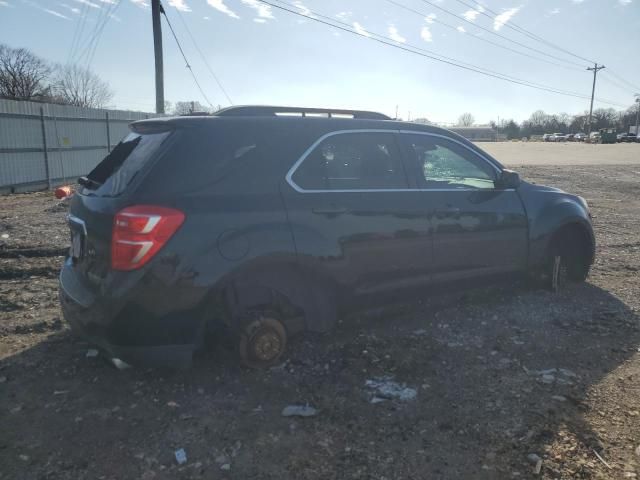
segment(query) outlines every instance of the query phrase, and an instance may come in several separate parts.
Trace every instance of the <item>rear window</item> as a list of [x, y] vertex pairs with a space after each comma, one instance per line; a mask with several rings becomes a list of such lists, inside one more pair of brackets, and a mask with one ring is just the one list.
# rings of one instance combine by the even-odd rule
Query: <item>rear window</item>
[[170, 131], [156, 133], [142, 134], [132, 132], [123, 139], [86, 177], [87, 181], [81, 181], [89, 193], [100, 196], [116, 196], [121, 194], [145, 165], [153, 156], [171, 133]]

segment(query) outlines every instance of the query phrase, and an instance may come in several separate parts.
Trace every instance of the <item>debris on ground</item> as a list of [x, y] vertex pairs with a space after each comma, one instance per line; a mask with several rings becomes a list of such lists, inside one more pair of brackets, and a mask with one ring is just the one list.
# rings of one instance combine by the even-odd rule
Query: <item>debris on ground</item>
[[298, 416], [299, 417], [309, 417], [314, 416], [318, 414], [318, 410], [315, 408], [308, 405], [289, 405], [282, 410], [281, 415], [284, 417]]
[[[416, 389], [405, 386], [407, 385], [395, 382], [392, 377], [388, 376], [381, 377], [367, 380], [366, 379], [365, 386], [376, 392], [373, 398], [382, 399], [397, 399], [403, 401], [407, 401], [415, 399], [417, 393]], [[373, 401], [370, 403], [379, 403]]]
[[181, 465], [187, 462], [187, 457], [186, 452], [182, 447], [174, 452], [174, 454], [176, 461], [179, 465]]

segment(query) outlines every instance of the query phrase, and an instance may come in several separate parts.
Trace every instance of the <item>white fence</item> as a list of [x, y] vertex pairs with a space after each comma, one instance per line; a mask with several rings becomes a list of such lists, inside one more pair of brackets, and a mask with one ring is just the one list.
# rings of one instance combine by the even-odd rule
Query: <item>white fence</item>
[[111, 110], [91, 109], [61, 105], [0, 99], [0, 194], [40, 190], [68, 183], [74, 183], [78, 177], [86, 174], [129, 132], [128, 125], [131, 121], [157, 116], [151, 113]]

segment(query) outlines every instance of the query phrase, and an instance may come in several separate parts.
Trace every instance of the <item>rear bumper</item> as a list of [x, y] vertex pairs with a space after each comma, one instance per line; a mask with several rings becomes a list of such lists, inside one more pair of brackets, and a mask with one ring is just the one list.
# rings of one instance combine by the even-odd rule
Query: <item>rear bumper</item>
[[136, 295], [135, 291], [122, 298], [116, 298], [103, 294], [99, 296], [91, 293], [78, 279], [69, 260], [64, 265], [59, 277], [59, 297], [64, 317], [74, 332], [105, 352], [111, 358], [117, 358], [129, 364], [156, 367], [185, 368], [190, 366], [193, 354], [200, 341], [202, 319], [183, 310], [151, 313], [138, 299], [138, 297], [149, 299], [158, 296], [176, 295], [173, 291], [156, 291], [143, 296]]

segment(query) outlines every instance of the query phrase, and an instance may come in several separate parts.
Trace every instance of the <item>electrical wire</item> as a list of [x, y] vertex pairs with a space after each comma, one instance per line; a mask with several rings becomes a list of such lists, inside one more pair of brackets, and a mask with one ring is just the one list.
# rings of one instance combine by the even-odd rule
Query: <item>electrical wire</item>
[[73, 36], [67, 60], [68, 64], [72, 63], [77, 52], [75, 51], [78, 49], [80, 40], [84, 31], [84, 27], [86, 23], [89, 6], [88, 3], [83, 3], [81, 12], [79, 20], [74, 31], [74, 36]]
[[[488, 39], [475, 34], [469, 34], [470, 37], [482, 41], [523, 56], [553, 65], [572, 70], [582, 72], [584, 69], [573, 66], [560, 64], [540, 57], [526, 53], [492, 41]], [[426, 18], [427, 14], [414, 9], [406, 5], [404, 5], [394, 0], [384, 0], [400, 8], [413, 13], [422, 18]], [[430, 21], [444, 26], [450, 29], [457, 31], [457, 27], [436, 18], [431, 18]]]
[[103, 10], [99, 16], [94, 29], [93, 34], [88, 40], [84, 50], [77, 58], [77, 63], [81, 63], [85, 60], [85, 68], [89, 69], [93, 61], [103, 32], [110, 19], [111, 19], [122, 3], [122, 0], [117, 0], [107, 7], [102, 9]]
[[[508, 22], [503, 25], [532, 39], [545, 44], [549, 46], [581, 60], [591, 63], [596, 63], [596, 62], [574, 53], [547, 40], [521, 27], [513, 22]], [[494, 20], [496, 19], [487, 13], [488, 12], [496, 16], [500, 14], [484, 5], [479, 5], [482, 7], [482, 11], [466, 2], [465, 0], [456, 0], [457, 2], [462, 4], [477, 11], [482, 15]]]
[[202, 96], [212, 109], [216, 109], [213, 105], [209, 100], [207, 96], [204, 92], [191, 66], [188, 61], [180, 43], [177, 37], [169, 19], [165, 10], [161, 4], [161, 12], [164, 16], [166, 20], [171, 32], [181, 54], [185, 62], [185, 66], [189, 71], [194, 81]]
[[522, 43], [500, 34], [490, 29], [477, 24], [467, 19], [428, 0], [420, 0], [429, 5], [471, 25], [486, 32], [527, 49], [560, 61], [571, 64], [575, 66], [583, 67], [583, 64], [552, 55], [551, 54]]
[[[327, 25], [352, 34], [414, 54], [437, 61], [466, 70], [502, 80], [536, 89], [578, 98], [586, 99], [590, 99], [590, 96], [575, 92], [571, 92], [513, 77], [459, 61], [430, 51], [413, 46], [399, 43], [388, 37], [370, 32], [362, 33], [341, 25], [349, 25], [337, 20], [326, 21], [317, 17], [331, 18], [309, 10], [310, 15], [294, 10], [295, 6], [279, 0], [275, 0], [292, 8], [284, 7], [266, 0], [258, 0], [259, 2], [310, 20]], [[603, 99], [597, 99], [601, 102], [619, 106], [623, 105]]]
[[202, 51], [199, 47], [195, 39], [183, 17], [177, 8], [176, 11], [192, 42], [196, 50], [199, 54], [203, 62], [207, 68], [209, 72], [224, 95], [228, 101], [230, 105], [234, 105], [234, 104], [226, 90], [223, 86], [218, 77], [214, 72], [207, 60]]
[[621, 82], [622, 82], [630, 86], [634, 91], [634, 93], [640, 93], [640, 86], [635, 85], [618, 75], [610, 69], [606, 69], [606, 73], [612, 76]]

